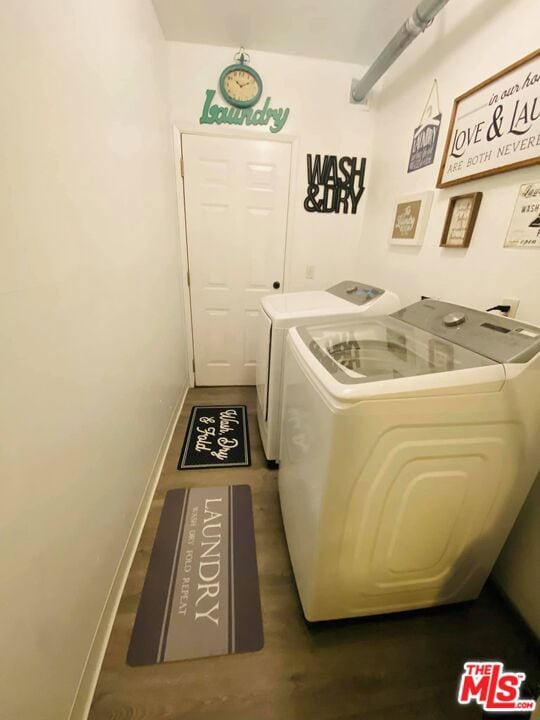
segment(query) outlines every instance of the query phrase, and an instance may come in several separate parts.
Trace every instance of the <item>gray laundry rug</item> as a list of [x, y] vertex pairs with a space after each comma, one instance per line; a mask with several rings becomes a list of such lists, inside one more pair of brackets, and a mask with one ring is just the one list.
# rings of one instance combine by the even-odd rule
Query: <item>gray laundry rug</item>
[[169, 491], [166, 496], [135, 621], [127, 657], [128, 664], [135, 666], [201, 657], [257, 651], [264, 645], [250, 486], [245, 484], [224, 487], [180, 489]]

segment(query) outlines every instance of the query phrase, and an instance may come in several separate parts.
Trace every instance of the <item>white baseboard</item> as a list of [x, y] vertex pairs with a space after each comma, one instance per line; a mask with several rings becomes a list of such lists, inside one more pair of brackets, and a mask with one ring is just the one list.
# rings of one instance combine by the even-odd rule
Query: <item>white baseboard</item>
[[157, 456], [130, 532], [95, 633], [69, 716], [69, 720], [86, 720], [88, 715], [107, 646], [128, 574], [142, 533], [155, 491], [180, 413], [184, 404], [189, 387], [184, 392], [172, 414], [167, 430]]

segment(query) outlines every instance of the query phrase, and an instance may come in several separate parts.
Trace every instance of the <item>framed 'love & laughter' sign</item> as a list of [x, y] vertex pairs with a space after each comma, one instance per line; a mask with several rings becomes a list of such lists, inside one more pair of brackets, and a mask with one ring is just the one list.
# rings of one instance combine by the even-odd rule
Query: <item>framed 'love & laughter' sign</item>
[[460, 96], [455, 100], [437, 183], [438, 188], [446, 187], [478, 178], [539, 163], [540, 159], [540, 48]]

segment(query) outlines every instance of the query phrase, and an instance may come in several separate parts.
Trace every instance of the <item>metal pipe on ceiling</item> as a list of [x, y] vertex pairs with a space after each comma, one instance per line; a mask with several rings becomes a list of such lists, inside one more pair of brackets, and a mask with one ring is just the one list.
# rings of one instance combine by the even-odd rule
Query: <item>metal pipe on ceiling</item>
[[364, 103], [369, 91], [386, 71], [419, 34], [429, 27], [440, 10], [447, 4], [448, 0], [422, 0], [411, 15], [404, 23], [375, 60], [362, 78], [352, 80], [351, 89], [351, 103]]

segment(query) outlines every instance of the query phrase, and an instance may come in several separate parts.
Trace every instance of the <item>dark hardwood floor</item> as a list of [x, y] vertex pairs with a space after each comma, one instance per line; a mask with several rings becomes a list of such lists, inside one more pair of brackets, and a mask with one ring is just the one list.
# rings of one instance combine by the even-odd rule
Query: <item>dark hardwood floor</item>
[[[464, 661], [472, 659], [501, 659], [509, 668], [525, 671], [532, 683], [540, 681], [540, 658], [534, 642], [489, 582], [477, 602], [410, 613], [308, 625], [302, 614], [291, 571], [281, 520], [277, 487], [277, 472], [267, 470], [257, 429], [254, 388], [201, 388], [190, 391], [179, 421], [117, 615], [90, 712], [90, 720], [353, 720], [384, 720], [482, 718], [479, 707], [459, 707], [456, 701], [456, 689]], [[265, 638], [265, 646], [261, 652], [133, 668], [125, 660], [134, 619], [165, 494], [170, 489], [187, 486], [232, 484], [249, 482], [253, 492], [255, 529]], [[176, 466], [192, 404], [244, 403], [248, 405], [252, 454], [252, 467], [177, 472]]]

